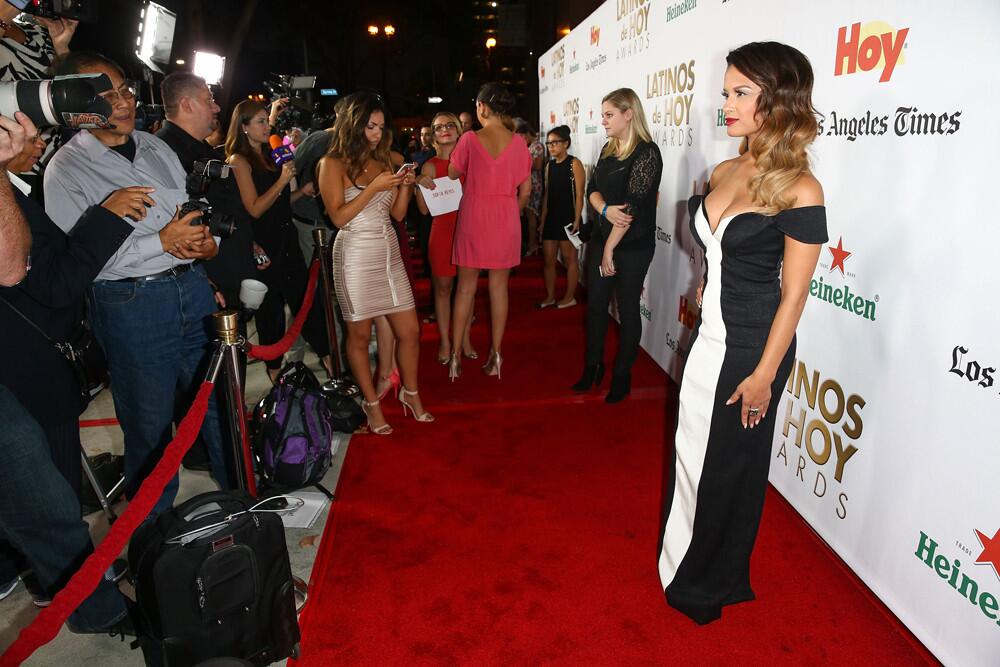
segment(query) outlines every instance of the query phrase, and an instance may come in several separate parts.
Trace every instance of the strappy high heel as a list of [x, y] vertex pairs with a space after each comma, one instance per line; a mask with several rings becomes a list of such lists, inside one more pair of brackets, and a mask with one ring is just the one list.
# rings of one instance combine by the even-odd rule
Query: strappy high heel
[[425, 410], [422, 414], [417, 414], [414, 406], [405, 400], [405, 396], [417, 396], [419, 391], [410, 391], [405, 386], [401, 386], [399, 391], [397, 397], [403, 408], [405, 418], [408, 410], [413, 413], [414, 419], [419, 422], [429, 423], [435, 421], [434, 415]]
[[461, 358], [459, 357], [453, 352], [450, 357], [448, 365], [449, 373], [448, 373], [450, 381], [453, 382], [461, 375], [462, 368], [461, 367]]
[[[376, 403], [384, 398], [388, 393], [392, 389], [399, 387], [401, 384], [400, 376], [397, 368], [394, 368], [388, 376], [380, 376], [376, 385], [377, 393]], [[384, 382], [388, 382], [388, 386], [378, 391], [377, 387]]]
[[499, 352], [495, 351], [491, 351], [487, 363], [482, 367], [485, 374], [489, 376], [496, 376], [498, 380], [501, 379], [501, 369], [503, 360]]
[[362, 398], [361, 407], [367, 418], [370, 431], [378, 435], [387, 435], [392, 433], [393, 431], [392, 427], [387, 423], [383, 423], [381, 426], [372, 428], [368, 408], [372, 408], [378, 406], [380, 403], [380, 399], [370, 403]]

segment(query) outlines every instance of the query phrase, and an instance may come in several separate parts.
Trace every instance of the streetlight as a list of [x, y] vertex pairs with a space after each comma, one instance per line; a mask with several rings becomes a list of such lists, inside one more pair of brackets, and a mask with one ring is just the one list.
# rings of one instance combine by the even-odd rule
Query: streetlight
[[488, 76], [492, 76], [491, 52], [497, 45], [497, 40], [494, 36], [490, 36], [485, 40], [486, 54], [486, 67]]
[[367, 31], [370, 37], [375, 38], [379, 37], [380, 32], [386, 39], [382, 41], [381, 86], [383, 94], [387, 94], [386, 87], [387, 82], [388, 40], [394, 37], [396, 33], [396, 29], [394, 25], [390, 23], [384, 24], [381, 28], [374, 23], [367, 26]]
[[496, 47], [497, 43], [496, 38], [491, 36], [486, 39], [485, 45], [487, 49], [492, 49]]

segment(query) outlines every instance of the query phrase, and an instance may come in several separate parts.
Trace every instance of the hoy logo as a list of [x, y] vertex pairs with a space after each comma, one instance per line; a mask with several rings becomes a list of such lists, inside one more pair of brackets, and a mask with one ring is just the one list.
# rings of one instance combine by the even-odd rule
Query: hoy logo
[[879, 82], [889, 82], [897, 64], [903, 63], [902, 54], [909, 28], [895, 29], [883, 22], [872, 22], [867, 24], [855, 23], [850, 27], [850, 36], [846, 26], [839, 28], [838, 33], [835, 63], [835, 76], [855, 73], [858, 68], [866, 72], [882, 66]]

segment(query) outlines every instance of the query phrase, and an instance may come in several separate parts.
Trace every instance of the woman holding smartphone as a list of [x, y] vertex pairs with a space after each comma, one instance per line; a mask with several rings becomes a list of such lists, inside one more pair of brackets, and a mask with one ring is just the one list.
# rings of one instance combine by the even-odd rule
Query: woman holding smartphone
[[[561, 124], [548, 132], [545, 144], [549, 151], [550, 159], [544, 167], [544, 193], [541, 214], [543, 251], [544, 257], [544, 281], [547, 297], [538, 305], [539, 309], [554, 306], [560, 309], [576, 306], [575, 292], [579, 279], [579, 265], [576, 246], [569, 240], [568, 234], [578, 234], [580, 227], [585, 195], [586, 175], [581, 161], [567, 152], [571, 144], [570, 127]], [[556, 264], [558, 253], [562, 254], [567, 269], [567, 284], [565, 296], [557, 303], [555, 299]]]
[[589, 203], [598, 213], [587, 253], [587, 286], [588, 290], [585, 368], [573, 391], [583, 392], [600, 383], [604, 373], [604, 347], [609, 317], [608, 309], [612, 292], [616, 294], [620, 325], [619, 346], [612, 372], [611, 387], [605, 399], [607, 403], [618, 403], [630, 393], [631, 369], [637, 355], [642, 330], [639, 301], [646, 274], [654, 254], [656, 199], [662, 171], [662, 161], [659, 149], [651, 139], [641, 101], [632, 89], [620, 88], [603, 97], [601, 112], [603, 126], [609, 139], [602, 150], [587, 189]]
[[411, 196], [415, 177], [412, 163], [393, 171], [390, 154], [391, 130], [387, 129], [387, 112], [380, 96], [362, 91], [346, 98], [333, 130], [334, 136], [329, 153], [319, 162], [317, 180], [324, 205], [330, 219], [339, 230], [333, 248], [333, 270], [336, 292], [347, 326], [347, 355], [349, 364], [364, 396], [362, 404], [372, 431], [380, 436], [391, 433], [392, 429], [385, 419], [372, 375], [368, 348], [374, 319], [385, 315], [397, 342], [397, 356], [402, 383], [397, 396], [405, 412], [412, 411], [416, 421], [430, 422], [435, 419], [422, 405], [417, 379], [420, 331], [411, 287], [401, 255], [399, 243], [391, 218], [403, 219]]

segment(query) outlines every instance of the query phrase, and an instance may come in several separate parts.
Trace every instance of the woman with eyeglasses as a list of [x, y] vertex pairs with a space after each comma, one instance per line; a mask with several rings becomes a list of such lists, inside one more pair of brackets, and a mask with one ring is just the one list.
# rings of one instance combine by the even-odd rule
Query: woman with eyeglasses
[[[275, 344], [284, 334], [286, 327], [285, 305], [295, 314], [301, 306], [308, 282], [308, 274], [298, 239], [298, 232], [292, 223], [291, 202], [302, 194], [290, 192], [290, 182], [295, 173], [294, 161], [285, 162], [280, 168], [275, 164], [269, 144], [271, 123], [265, 106], [257, 101], [245, 100], [234, 107], [225, 145], [225, 152], [237, 184], [242, 203], [253, 220], [254, 241], [264, 252], [268, 261], [260, 265], [260, 280], [267, 285], [268, 291], [255, 316], [260, 345]], [[329, 369], [331, 363], [329, 345], [321, 308], [312, 308], [308, 315], [301, 334]], [[280, 358], [266, 362], [267, 372], [273, 383], [281, 369], [282, 362]]]
[[458, 285], [452, 327], [453, 350], [449, 364], [449, 376], [453, 381], [461, 374], [461, 350], [457, 349], [471, 318], [480, 269], [488, 270], [491, 322], [491, 350], [482, 372], [500, 379], [502, 362], [501, 349], [508, 312], [508, 286], [510, 269], [520, 263], [521, 236], [520, 215], [529, 198], [531, 158], [522, 136], [514, 134], [511, 114], [517, 98], [499, 83], [486, 83], [477, 94], [476, 112], [483, 129], [463, 134], [451, 155], [448, 174], [453, 180], [465, 176], [465, 184], [458, 214], [452, 261], [458, 266]]
[[[452, 352], [451, 337], [451, 298], [457, 270], [452, 258], [457, 211], [433, 217], [428, 245], [428, 251], [434, 294], [435, 318], [440, 334], [438, 362], [443, 365], [448, 364]], [[437, 178], [447, 175], [451, 155], [462, 132], [460, 120], [451, 112], [440, 112], [433, 117], [431, 127], [433, 134], [432, 141], [437, 154], [424, 162], [418, 182], [427, 188]], [[471, 319], [465, 329], [461, 348], [465, 357], [469, 359], [477, 359], [478, 355], [469, 338]], [[422, 214], [428, 215], [429, 211], [422, 193], [418, 189], [416, 202]]]
[[[568, 308], [576, 305], [575, 292], [579, 279], [579, 263], [577, 250], [567, 235], [579, 233], [581, 223], [586, 184], [586, 174], [581, 161], [568, 153], [571, 142], [571, 132], [568, 126], [561, 124], [548, 132], [545, 145], [551, 156], [544, 169], [544, 193], [541, 216], [544, 263], [543, 274], [547, 297], [537, 305], [540, 309], [554, 306], [559, 309]], [[566, 293], [558, 303], [555, 299], [556, 261], [560, 252], [566, 265], [567, 277]]]
[[584, 392], [599, 384], [604, 374], [603, 359], [611, 295], [615, 293], [620, 323], [619, 343], [606, 403], [621, 402], [630, 392], [632, 366], [638, 354], [642, 326], [639, 303], [644, 281], [655, 251], [655, 227], [656, 199], [662, 171], [662, 161], [659, 149], [652, 140], [640, 99], [632, 89], [621, 87], [602, 99], [601, 114], [608, 141], [603, 148], [587, 189], [589, 203], [599, 214], [588, 246], [587, 259], [587, 284], [588, 294], [585, 368], [573, 391]]

